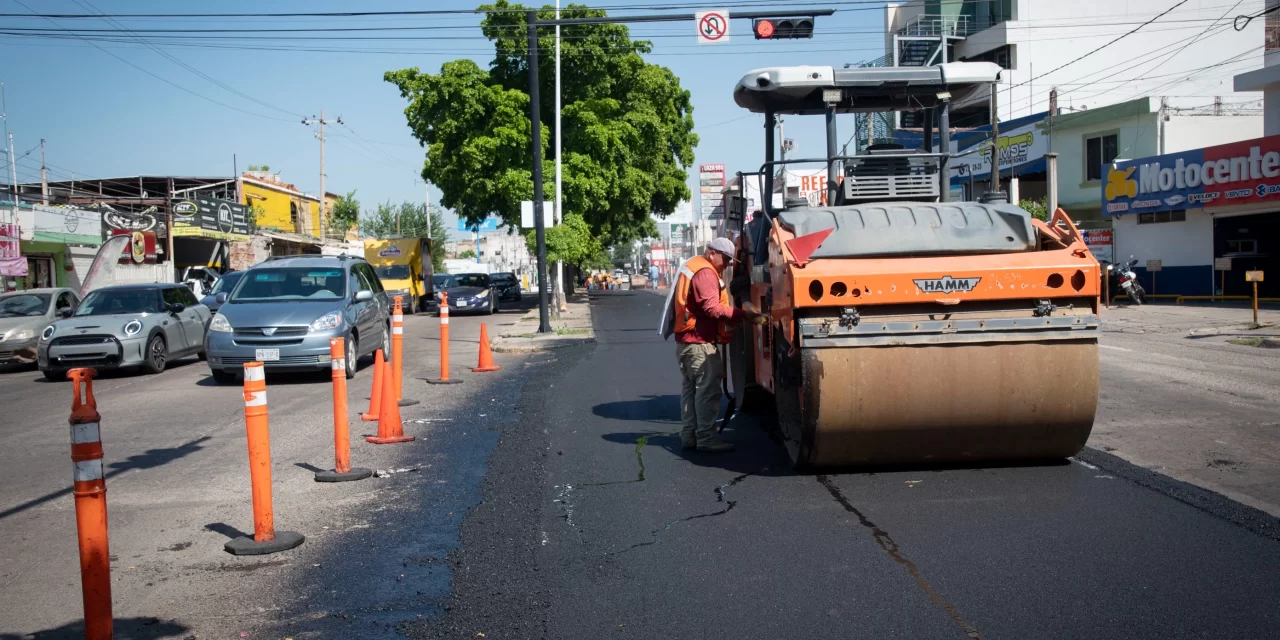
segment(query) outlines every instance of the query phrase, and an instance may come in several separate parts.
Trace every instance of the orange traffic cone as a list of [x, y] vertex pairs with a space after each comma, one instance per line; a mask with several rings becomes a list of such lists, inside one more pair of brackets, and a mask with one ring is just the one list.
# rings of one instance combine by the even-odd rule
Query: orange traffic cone
[[473, 372], [489, 372], [501, 370], [501, 367], [494, 364], [492, 357], [486, 323], [481, 323], [479, 357], [478, 367], [472, 369]]
[[383, 381], [384, 358], [382, 349], [378, 349], [376, 353], [372, 387], [369, 410], [361, 416], [361, 421], [372, 422], [377, 422], [379, 419], [379, 411], [381, 400]]
[[365, 441], [376, 444], [387, 444], [414, 441], [414, 436], [404, 436], [403, 427], [398, 404], [395, 397], [396, 392], [392, 379], [391, 364], [384, 362], [383, 381], [378, 420], [378, 434], [374, 436], [367, 436]]

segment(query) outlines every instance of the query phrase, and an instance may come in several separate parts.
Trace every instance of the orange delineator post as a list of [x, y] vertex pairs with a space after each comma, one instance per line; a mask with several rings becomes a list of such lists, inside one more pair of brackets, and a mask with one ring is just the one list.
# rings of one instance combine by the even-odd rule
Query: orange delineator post
[[227, 542], [224, 548], [233, 555], [261, 555], [294, 548], [302, 544], [304, 538], [301, 534], [285, 531], [275, 532], [272, 498], [270, 448], [267, 397], [264, 364], [260, 362], [244, 363], [244, 379], [243, 392], [245, 404], [246, 431], [250, 469], [254, 530], [253, 536], [239, 537]]
[[367, 436], [365, 441], [376, 444], [389, 444], [414, 441], [414, 436], [404, 436], [402, 423], [398, 404], [395, 400], [390, 368], [392, 364], [384, 362], [384, 380], [378, 426], [378, 434], [374, 436]]
[[318, 482], [339, 482], [365, 479], [372, 475], [372, 470], [360, 468], [352, 469], [350, 463], [347, 393], [346, 381], [345, 338], [330, 338], [332, 380], [333, 386], [335, 464], [333, 471], [317, 471], [314, 478]]
[[435, 384], [457, 384], [461, 382], [457, 380], [450, 380], [449, 375], [449, 354], [448, 350], [449, 334], [449, 310], [447, 296], [447, 292], [442, 292], [440, 303], [440, 347], [441, 375], [439, 379], [433, 380], [427, 380], [428, 383]]
[[392, 356], [394, 371], [394, 380], [395, 398], [398, 406], [409, 406], [418, 404], [418, 401], [404, 401], [402, 392], [403, 370], [403, 317], [402, 306], [403, 300], [401, 296], [395, 296], [394, 301], [391, 332], [392, 346]]
[[477, 367], [472, 369], [473, 372], [491, 372], [500, 370], [502, 368], [493, 362], [486, 323], [481, 323], [479, 355], [478, 363]]
[[381, 403], [381, 398], [383, 382], [384, 362], [384, 351], [380, 348], [376, 352], [371, 395], [370, 400], [369, 410], [361, 416], [362, 421], [371, 422], [377, 422], [379, 419], [379, 411]]
[[[91, 380], [95, 374], [94, 369], [79, 368], [70, 370], [68, 376], [73, 382], [74, 397], [69, 421], [72, 459], [74, 471], [73, 489], [79, 546], [85, 632], [85, 640], [110, 640], [113, 636], [113, 625], [106, 501], [106, 490], [102, 459], [103, 455], [100, 433], [100, 416], [97, 411]], [[81, 395], [82, 383], [85, 389], [83, 401]]]

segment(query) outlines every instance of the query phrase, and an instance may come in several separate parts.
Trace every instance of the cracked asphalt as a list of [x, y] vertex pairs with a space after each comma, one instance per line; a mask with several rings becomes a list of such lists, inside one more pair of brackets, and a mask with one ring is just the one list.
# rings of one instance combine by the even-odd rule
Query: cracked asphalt
[[677, 436], [679, 387], [673, 343], [659, 341], [653, 330], [662, 298], [647, 292], [609, 292], [593, 296], [597, 344], [560, 351], [521, 396], [518, 421], [502, 426], [482, 490], [483, 500], [463, 521], [460, 546], [448, 555], [455, 579], [441, 616], [412, 623], [404, 629], [413, 638], [761, 638], [1274, 638], [1280, 617], [1280, 525], [1271, 515], [1090, 448], [1073, 460], [1050, 465], [798, 475], [789, 471], [782, 449], [768, 437], [769, 416], [740, 415], [725, 433], [740, 449], [728, 456], [683, 452]]

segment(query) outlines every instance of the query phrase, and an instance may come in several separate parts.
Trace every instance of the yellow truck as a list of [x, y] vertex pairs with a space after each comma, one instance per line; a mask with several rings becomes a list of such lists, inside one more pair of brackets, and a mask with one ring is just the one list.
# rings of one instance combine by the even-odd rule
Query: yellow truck
[[364, 243], [366, 259], [374, 268], [389, 296], [403, 296], [404, 312], [411, 313], [428, 310], [435, 305], [432, 277], [433, 273], [430, 248], [431, 239], [425, 238], [387, 238], [383, 239], [366, 239]]

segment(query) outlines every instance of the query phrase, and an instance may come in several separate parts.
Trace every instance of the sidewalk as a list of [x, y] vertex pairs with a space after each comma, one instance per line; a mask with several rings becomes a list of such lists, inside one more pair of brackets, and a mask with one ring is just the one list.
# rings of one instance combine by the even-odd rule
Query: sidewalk
[[1119, 306], [1103, 311], [1100, 347], [1101, 385], [1099, 407], [1089, 446], [1119, 457], [1137, 465], [1222, 494], [1280, 517], [1280, 349], [1265, 347], [1280, 341], [1280, 311], [1259, 310], [1259, 329], [1249, 329], [1253, 312], [1244, 306], [1151, 304], [1140, 307]]
[[589, 297], [585, 291], [579, 291], [567, 297], [566, 304], [568, 309], [557, 316], [553, 311], [550, 323], [552, 332], [544, 334], [538, 334], [539, 320], [539, 310], [536, 306], [525, 314], [519, 321], [508, 327], [498, 336], [491, 340], [492, 351], [502, 353], [530, 353], [551, 350], [595, 341]]

